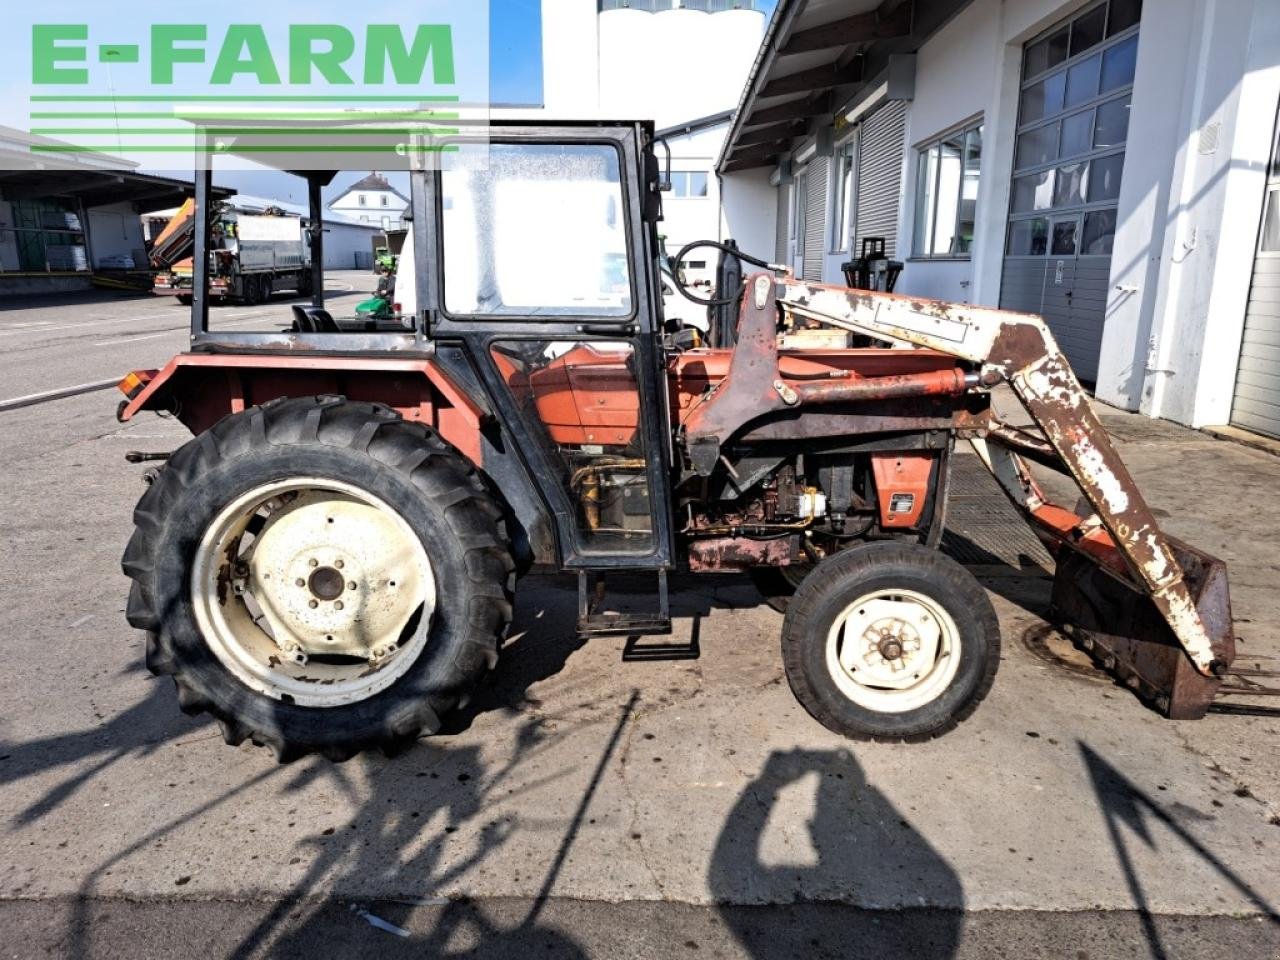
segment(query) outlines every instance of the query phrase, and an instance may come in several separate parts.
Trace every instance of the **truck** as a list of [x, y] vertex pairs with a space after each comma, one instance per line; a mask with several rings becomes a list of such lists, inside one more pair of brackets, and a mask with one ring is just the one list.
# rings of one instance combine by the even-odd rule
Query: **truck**
[[[271, 206], [259, 215], [236, 209], [232, 203], [220, 203], [210, 218], [208, 294], [211, 300], [255, 304], [267, 301], [276, 290], [291, 289], [306, 297], [311, 293], [312, 275], [307, 220]], [[153, 294], [173, 297], [185, 307], [192, 303], [195, 200], [187, 200], [156, 239], [150, 254], [153, 276]]]
[[[436, 733], [500, 661], [521, 577], [536, 570], [577, 577], [577, 632], [675, 659], [700, 655], [682, 644], [640, 640], [673, 632], [667, 577], [738, 572], [788, 587], [778, 653], [790, 690], [816, 722], [849, 739], [915, 743], [943, 735], [972, 714], [992, 687], [1001, 659], [1000, 626], [988, 594], [972, 573], [940, 549], [956, 445], [965, 441], [1055, 559], [1050, 620], [1154, 712], [1173, 719], [1201, 718], [1219, 698], [1273, 694], [1256, 681], [1275, 672], [1238, 666], [1226, 568], [1220, 559], [1168, 535], [1131, 476], [1044, 319], [1031, 314], [800, 280], [786, 267], [717, 240], [684, 247], [667, 282], [683, 287], [679, 265], [695, 245], [720, 250], [722, 287], [703, 301], [716, 312], [705, 340], [663, 313], [658, 238], [664, 176], [649, 122], [492, 123], [485, 170], [413, 170], [413, 229], [400, 258], [397, 317], [357, 326], [335, 324], [316, 283], [311, 306], [291, 306], [274, 332], [210, 329], [207, 297], [195, 296], [189, 348], [160, 369], [134, 370], [120, 384], [122, 422], [146, 411], [179, 419], [193, 437], [173, 451], [132, 451], [133, 462], [153, 462], [121, 563], [130, 584], [126, 619], [145, 634], [147, 668], [174, 681], [180, 708], [214, 715], [228, 744], [266, 744], [285, 762], [314, 752], [339, 762], [367, 748], [394, 753], [419, 736]], [[1055, 504], [1032, 468], [1060, 473], [1080, 495], [1077, 505]], [[209, 171], [197, 172], [197, 231], [212, 237]], [[331, 173], [308, 171], [314, 218]], [[995, 408], [996, 389], [1021, 403], [1016, 417]], [[627, 575], [631, 604], [618, 603], [615, 576]], [[314, 231], [312, 265], [322, 262], [323, 231]]]

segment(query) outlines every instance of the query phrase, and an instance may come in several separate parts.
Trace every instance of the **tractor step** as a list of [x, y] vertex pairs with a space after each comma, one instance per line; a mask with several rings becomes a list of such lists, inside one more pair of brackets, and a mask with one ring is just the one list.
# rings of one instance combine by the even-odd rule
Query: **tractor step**
[[670, 614], [666, 570], [657, 570], [658, 611], [654, 613], [634, 613], [605, 610], [605, 577], [603, 573], [584, 570], [579, 570], [579, 612], [577, 629], [580, 637], [665, 635], [670, 633], [672, 624]]

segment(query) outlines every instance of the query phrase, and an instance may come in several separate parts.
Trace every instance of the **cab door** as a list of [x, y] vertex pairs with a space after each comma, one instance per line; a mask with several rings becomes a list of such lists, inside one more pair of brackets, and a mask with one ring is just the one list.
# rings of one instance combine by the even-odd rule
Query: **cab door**
[[654, 234], [641, 193], [648, 188], [638, 127], [495, 130], [486, 162], [435, 173], [439, 269], [431, 338], [461, 342], [504, 430], [554, 519], [562, 567], [665, 569], [672, 561], [669, 407], [657, 324]]

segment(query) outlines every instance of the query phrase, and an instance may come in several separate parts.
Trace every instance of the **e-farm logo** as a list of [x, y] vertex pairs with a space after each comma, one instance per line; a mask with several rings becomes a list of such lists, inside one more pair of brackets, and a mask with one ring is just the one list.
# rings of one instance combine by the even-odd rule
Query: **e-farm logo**
[[[39, 153], [119, 152], [127, 155], [152, 153], [315, 154], [405, 154], [407, 137], [433, 136], [458, 133], [440, 124], [457, 120], [457, 70], [451, 24], [368, 24], [306, 23], [271, 28], [242, 22], [218, 28], [192, 23], [149, 25], [143, 42], [121, 42], [120, 30], [111, 38], [94, 36], [89, 23], [32, 24], [31, 33], [31, 134], [66, 142], [37, 142], [31, 149]], [[336, 167], [329, 155], [322, 164]]]
[[348, 27], [337, 24], [290, 24], [284, 68], [270, 44], [266, 30], [260, 25], [238, 24], [227, 27], [212, 59], [207, 26], [196, 24], [157, 24], [150, 27], [149, 44], [89, 43], [91, 29], [85, 24], [37, 24], [32, 27], [32, 79], [34, 84], [91, 84], [91, 73], [85, 65], [93, 48], [100, 63], [138, 63], [145, 51], [153, 87], [175, 85], [179, 64], [212, 65], [206, 80], [211, 86], [228, 85], [246, 76], [263, 85], [310, 85], [319, 80], [334, 86], [354, 85], [358, 74], [368, 86], [390, 82], [403, 86], [420, 86], [431, 68], [431, 84], [438, 86], [455, 84], [452, 28], [447, 24], [417, 25], [410, 41], [399, 24], [371, 24], [364, 29], [362, 56], [357, 56], [357, 35]]

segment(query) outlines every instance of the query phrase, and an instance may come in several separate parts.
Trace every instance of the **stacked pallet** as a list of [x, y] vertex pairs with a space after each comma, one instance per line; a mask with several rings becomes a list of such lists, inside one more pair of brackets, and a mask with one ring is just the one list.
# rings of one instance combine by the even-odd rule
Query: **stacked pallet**
[[46, 252], [48, 270], [56, 272], [83, 272], [89, 269], [88, 260], [85, 247], [81, 245], [48, 246]]

